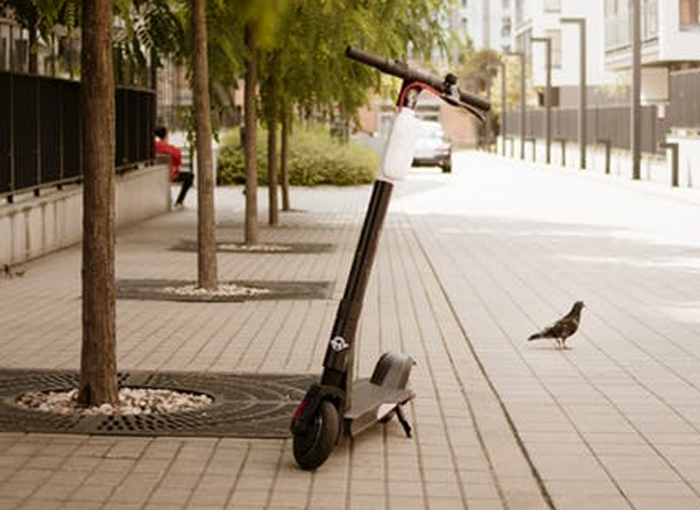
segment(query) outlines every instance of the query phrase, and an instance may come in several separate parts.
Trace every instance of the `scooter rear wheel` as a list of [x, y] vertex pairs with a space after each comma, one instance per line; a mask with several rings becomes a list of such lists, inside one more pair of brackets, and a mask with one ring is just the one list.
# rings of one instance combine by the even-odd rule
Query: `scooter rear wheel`
[[295, 459], [300, 467], [305, 470], [312, 470], [317, 468], [327, 460], [336, 444], [340, 433], [340, 414], [334, 405], [327, 401], [322, 401], [312, 423], [304, 434], [296, 433], [293, 439], [293, 451]]

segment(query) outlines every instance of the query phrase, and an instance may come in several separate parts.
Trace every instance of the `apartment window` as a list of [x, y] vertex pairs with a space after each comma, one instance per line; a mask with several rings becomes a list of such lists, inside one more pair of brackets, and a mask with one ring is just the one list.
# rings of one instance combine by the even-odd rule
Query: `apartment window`
[[630, 19], [629, 4], [628, 0], [605, 0], [605, 46], [607, 50], [630, 44]]
[[[550, 90], [550, 105], [553, 107], [558, 107], [560, 104], [560, 87], [552, 86]], [[538, 106], [542, 107], [546, 107], [546, 89], [537, 91]]]
[[521, 24], [524, 20], [524, 6], [525, 0], [515, 0], [515, 20], [516, 24]]
[[546, 37], [550, 38], [551, 42], [551, 62], [552, 68], [561, 68], [562, 64], [562, 43], [561, 30], [556, 30], [547, 30], [545, 33]]
[[642, 14], [642, 36], [643, 40], [651, 39], [658, 37], [658, 0], [646, 0], [641, 4]]
[[679, 0], [679, 7], [680, 27], [695, 27], [700, 26], [700, 21], [699, 17], [700, 11], [700, 0]]
[[561, 8], [560, 4], [560, 0], [544, 0], [544, 8], [545, 12], [559, 12]]

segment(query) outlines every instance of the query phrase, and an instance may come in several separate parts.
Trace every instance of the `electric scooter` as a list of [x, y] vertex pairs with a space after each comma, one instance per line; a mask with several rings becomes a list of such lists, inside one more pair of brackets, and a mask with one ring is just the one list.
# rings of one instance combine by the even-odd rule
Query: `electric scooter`
[[349, 46], [345, 53], [347, 57], [403, 80], [398, 102], [399, 112], [396, 117], [384, 150], [380, 174], [374, 185], [343, 296], [339, 304], [323, 363], [323, 371], [319, 382], [311, 385], [295, 412], [291, 424], [294, 458], [302, 469], [313, 470], [323, 464], [340, 440], [342, 432], [350, 436], [355, 436], [378, 422], [385, 422], [396, 415], [407, 436], [411, 438], [411, 427], [402, 409], [415, 395], [407, 385], [415, 361], [405, 353], [388, 352], [382, 354], [369, 378], [354, 379], [355, 351], [355, 338], [368, 280], [375, 257], [382, 226], [387, 213], [393, 187], [392, 181], [402, 178], [411, 166], [414, 145], [421, 133], [421, 121], [416, 117], [414, 109], [417, 97], [421, 90], [428, 90], [450, 104], [464, 109], [483, 120], [490, 107], [489, 102], [458, 89], [456, 76], [448, 74], [443, 80], [412, 69], [402, 62], [389, 60]]

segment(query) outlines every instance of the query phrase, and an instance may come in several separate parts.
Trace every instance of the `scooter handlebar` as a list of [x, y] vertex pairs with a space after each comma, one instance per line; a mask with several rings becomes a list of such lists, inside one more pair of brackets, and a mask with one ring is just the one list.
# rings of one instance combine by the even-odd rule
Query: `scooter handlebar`
[[490, 102], [480, 97], [456, 88], [456, 76], [448, 75], [443, 79], [412, 69], [404, 62], [388, 59], [359, 49], [349, 45], [344, 53], [348, 58], [375, 68], [383, 72], [410, 82], [416, 81], [424, 83], [446, 95], [446, 100], [451, 97], [456, 89], [460, 103], [469, 110], [476, 109], [481, 113], [489, 111], [491, 107]]

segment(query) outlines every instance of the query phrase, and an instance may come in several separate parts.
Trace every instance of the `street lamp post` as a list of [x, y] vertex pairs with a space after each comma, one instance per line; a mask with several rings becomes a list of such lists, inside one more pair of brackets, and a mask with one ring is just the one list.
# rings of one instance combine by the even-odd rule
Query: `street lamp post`
[[491, 69], [498, 70], [501, 77], [501, 106], [500, 127], [500, 131], [502, 143], [502, 148], [501, 153], [504, 157], [506, 154], [505, 146], [506, 130], [506, 68], [505, 62], [500, 61], [490, 67]]
[[578, 126], [578, 139], [580, 155], [580, 168], [585, 169], [587, 165], [586, 163], [587, 131], [586, 117], [587, 107], [587, 48], [586, 19], [578, 17], [576, 18], [560, 18], [560, 22], [564, 24], [574, 24], [578, 25], [579, 31], [579, 99]]
[[506, 55], [519, 57], [520, 61], [520, 155], [521, 159], [525, 160], [525, 146], [526, 118], [525, 77], [525, 54], [521, 51], [516, 52], [507, 52]]
[[546, 162], [548, 165], [551, 161], [551, 141], [552, 137], [551, 128], [551, 74], [552, 62], [551, 58], [552, 54], [551, 39], [550, 37], [532, 37], [531, 40], [534, 43], [544, 43], [546, 51], [546, 59], [545, 63], [546, 71], [545, 107], [545, 127], [546, 149]]
[[641, 33], [640, 0], [632, 0], [631, 4], [632, 63], [631, 112], [631, 141], [632, 163], [632, 179], [637, 180], [641, 179], [641, 107], [640, 103], [641, 89]]
[[[489, 152], [491, 151], [491, 144], [493, 137], [493, 114], [492, 110], [489, 110], [486, 115], [486, 151]], [[487, 91], [486, 89], [487, 97], [487, 101], [491, 104], [491, 88], [492, 82], [491, 71], [490, 67], [487, 71]]]
[[501, 71], [501, 129], [500, 127], [502, 133], [501, 137], [502, 141], [502, 155], [505, 156], [505, 141], [507, 132], [506, 131], [506, 121], [507, 123], [506, 115], [507, 115], [506, 111], [507, 107], [506, 68], [505, 62], [499, 62], [499, 66]]

